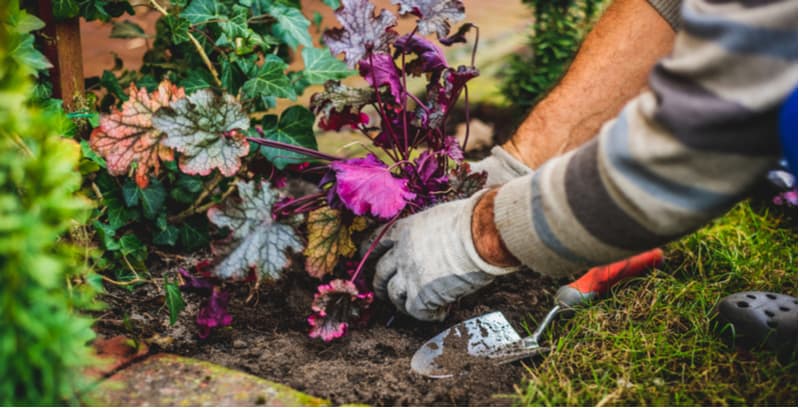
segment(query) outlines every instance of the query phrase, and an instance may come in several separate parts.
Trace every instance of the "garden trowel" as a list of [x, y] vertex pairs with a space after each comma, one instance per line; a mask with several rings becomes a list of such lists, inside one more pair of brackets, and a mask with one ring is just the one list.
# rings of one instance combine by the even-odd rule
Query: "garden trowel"
[[636, 276], [661, 263], [664, 253], [658, 248], [618, 262], [591, 269], [575, 281], [559, 288], [555, 297], [555, 304], [532, 335], [522, 338], [500, 311], [489, 313], [462, 322], [438, 334], [423, 345], [412, 357], [411, 367], [414, 372], [433, 378], [447, 378], [468, 370], [472, 366], [484, 364], [501, 364], [539, 355], [550, 349], [539, 345], [540, 338], [553, 319], [561, 312], [585, 304], [608, 291], [616, 283], [626, 278]]

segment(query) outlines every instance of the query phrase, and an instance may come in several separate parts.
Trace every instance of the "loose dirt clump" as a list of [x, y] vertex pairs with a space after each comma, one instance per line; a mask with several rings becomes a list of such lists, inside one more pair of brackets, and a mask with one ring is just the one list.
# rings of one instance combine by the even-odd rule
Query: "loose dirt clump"
[[[550, 308], [557, 283], [528, 271], [501, 277], [488, 287], [454, 305], [447, 320], [441, 323], [424, 323], [396, 313], [390, 305], [375, 301], [370, 320], [365, 326], [351, 329], [345, 338], [329, 343], [309, 338], [305, 318], [309, 313], [315, 281], [296, 273], [278, 283], [261, 287], [253, 304], [244, 304], [250, 287], [243, 284], [227, 288], [233, 291], [229, 312], [233, 315], [233, 326], [216, 331], [207, 339], [197, 339], [194, 319], [201, 300], [193, 295], [185, 295], [187, 306], [175, 326], [170, 326], [163, 301], [154, 285], [143, 285], [133, 291], [111, 287], [104, 299], [109, 306], [95, 327], [101, 336], [124, 334], [149, 343], [152, 352], [165, 351], [212, 362], [284, 384], [314, 396], [329, 399], [335, 404], [359, 403], [375, 405], [507, 405], [511, 403], [509, 396], [526, 373], [525, 365], [516, 363], [499, 366], [483, 364], [469, 365], [465, 373], [454, 378], [432, 379], [413, 373], [410, 368], [410, 358], [425, 341], [453, 324], [495, 310], [502, 311], [513, 324], [544, 314]], [[537, 364], [535, 360], [524, 363], [530, 366]]]

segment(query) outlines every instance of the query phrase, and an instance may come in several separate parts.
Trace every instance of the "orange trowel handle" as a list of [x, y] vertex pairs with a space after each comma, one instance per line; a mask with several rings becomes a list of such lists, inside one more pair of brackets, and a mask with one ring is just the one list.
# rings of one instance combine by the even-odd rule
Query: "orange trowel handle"
[[577, 280], [560, 288], [556, 295], [556, 303], [564, 307], [573, 307], [592, 300], [605, 293], [614, 285], [624, 279], [642, 274], [646, 271], [660, 264], [663, 260], [663, 251], [657, 248], [611, 264], [592, 268]]

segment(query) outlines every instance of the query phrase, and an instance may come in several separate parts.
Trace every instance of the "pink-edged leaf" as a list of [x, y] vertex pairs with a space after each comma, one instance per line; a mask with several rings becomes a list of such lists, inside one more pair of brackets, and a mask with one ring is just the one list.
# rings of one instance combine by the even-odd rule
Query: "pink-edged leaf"
[[413, 75], [420, 75], [424, 73], [440, 71], [448, 67], [445, 55], [440, 48], [430, 41], [420, 36], [416, 35], [412, 36], [408, 35], [404, 35], [395, 41], [396, 54], [403, 52], [417, 55], [417, 58], [406, 63], [406, 71]]
[[152, 117], [155, 112], [173, 102], [185, 97], [184, 90], [164, 80], [154, 92], [150, 93], [144, 88], [139, 89], [132, 83], [129, 89], [129, 99], [123, 103], [120, 110], [113, 108], [110, 114], [101, 116], [100, 123], [90, 136], [90, 147], [106, 159], [109, 173], [113, 175], [125, 175], [135, 165], [135, 180], [138, 186], [143, 189], [149, 185], [149, 174], [152, 168], [153, 174], [158, 175], [162, 161], [170, 161], [174, 159], [174, 151], [160, 143], [166, 135], [160, 130], [153, 127]]
[[398, 33], [391, 29], [397, 24], [396, 17], [386, 10], [382, 10], [376, 17], [374, 13], [375, 6], [368, 0], [341, 0], [342, 5], [335, 13], [343, 28], [328, 29], [324, 35], [324, 41], [334, 55], [345, 53], [345, 61], [350, 68], [354, 68], [358, 62], [362, 60], [369, 54], [373, 52], [379, 52], [388, 53], [390, 45]]
[[161, 142], [165, 145], [174, 148], [181, 153], [179, 168], [185, 173], [195, 175], [208, 175], [216, 168], [225, 176], [233, 176], [241, 166], [241, 158], [249, 153], [249, 146], [244, 133], [240, 130], [249, 128], [250, 124], [249, 118], [237, 100], [229, 94], [219, 95], [209, 89], [203, 89], [173, 103], [157, 112], [153, 117], [153, 125], [168, 136]]
[[214, 270], [215, 275], [224, 278], [242, 278], [247, 276], [253, 269], [259, 278], [263, 277], [277, 279], [290, 262], [286, 252], [290, 250], [297, 252], [303, 249], [302, 243], [292, 227], [274, 221], [272, 217], [272, 207], [278, 197], [267, 181], [262, 181], [259, 186], [255, 181], [236, 183], [240, 199], [229, 198], [221, 208], [215, 207], [209, 209], [207, 214], [210, 221], [219, 227], [231, 229], [232, 249], [224, 260], [218, 264]]
[[327, 284], [320, 285], [312, 303], [313, 314], [308, 318], [308, 322], [312, 328], [308, 336], [314, 338], [321, 338], [324, 342], [329, 342], [344, 335], [349, 326], [364, 316], [364, 312], [373, 301], [373, 294], [369, 292], [361, 294], [352, 282], [340, 279], [336, 279]]
[[458, 162], [463, 161], [464, 157], [464, 153], [458, 141], [455, 137], [451, 136], [447, 136], [444, 140], [444, 144], [443, 153], [448, 157]]
[[375, 53], [359, 62], [359, 73], [367, 82], [375, 88], [380, 88], [383, 86], [387, 86], [391, 95], [393, 96], [394, 102], [399, 104], [403, 95], [403, 87], [401, 81], [401, 74], [398, 68], [397, 68], [391, 55], [382, 53]]
[[392, 4], [399, 5], [399, 12], [401, 15], [408, 14], [412, 14], [418, 17], [417, 26], [420, 34], [425, 35], [436, 33], [439, 38], [443, 38], [448, 35], [450, 28], [450, 24], [462, 20], [465, 16], [465, 9], [462, 0], [392, 0]]
[[331, 162], [331, 168], [336, 172], [336, 190], [337, 194], [347, 208], [357, 215], [364, 215], [368, 213], [376, 217], [387, 219], [395, 216], [403, 210], [409, 200], [413, 200], [417, 196], [408, 190], [407, 181], [394, 176], [386, 165], [370, 153], [367, 157]]

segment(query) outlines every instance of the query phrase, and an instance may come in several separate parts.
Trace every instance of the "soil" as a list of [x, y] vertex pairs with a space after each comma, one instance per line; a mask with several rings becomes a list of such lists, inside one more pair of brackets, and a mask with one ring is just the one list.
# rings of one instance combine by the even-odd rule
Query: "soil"
[[[151, 354], [163, 351], [208, 361], [284, 384], [313, 396], [329, 399], [333, 404], [406, 405], [459, 405], [482, 406], [510, 405], [509, 397], [526, 374], [526, 367], [534, 367], [538, 360], [496, 366], [473, 361], [462, 365], [464, 372], [453, 378], [433, 379], [411, 372], [410, 360], [415, 351], [436, 334], [461, 321], [495, 310], [501, 310], [521, 335], [526, 332], [517, 324], [543, 316], [552, 305], [552, 296], [559, 283], [528, 271], [501, 277], [486, 288], [454, 305], [446, 321], [441, 323], [423, 323], [395, 313], [390, 305], [376, 301], [371, 309], [372, 315], [365, 327], [352, 328], [344, 338], [328, 343], [309, 338], [305, 318], [310, 312], [310, 304], [317, 281], [304, 276], [299, 271], [272, 285], [262, 284], [251, 304], [244, 304], [251, 287], [245, 283], [225, 287], [233, 292], [229, 310], [233, 317], [233, 326], [214, 331], [208, 339], [200, 340], [193, 320], [203, 299], [191, 294], [184, 295], [187, 305], [176, 324], [170, 327], [161, 291], [155, 284], [145, 284], [131, 291], [120, 287], [109, 287], [104, 299], [108, 306], [95, 325], [99, 335], [105, 337], [123, 334], [148, 343]], [[161, 268], [172, 276], [181, 263], [172, 263]], [[183, 266], [190, 266], [190, 260], [184, 260]]]

